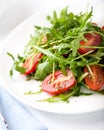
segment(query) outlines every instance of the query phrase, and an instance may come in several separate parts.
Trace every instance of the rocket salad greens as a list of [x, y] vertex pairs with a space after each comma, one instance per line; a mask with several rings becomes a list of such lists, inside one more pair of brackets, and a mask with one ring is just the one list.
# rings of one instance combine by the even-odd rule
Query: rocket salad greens
[[[81, 87], [85, 87], [95, 92], [102, 93], [103, 95], [104, 81], [104, 29], [100, 27], [95, 23], [93, 23], [92, 18], [93, 14], [93, 10], [85, 12], [86, 13], [75, 14], [71, 12], [68, 12], [68, 7], [61, 10], [60, 14], [54, 11], [52, 16], [47, 16], [47, 18], [50, 23], [50, 27], [45, 27], [35, 26], [35, 34], [30, 36], [30, 40], [26, 46], [25, 45], [23, 56], [18, 55], [16, 60], [13, 55], [9, 53], [7, 54], [12, 58], [14, 62], [12, 67], [10, 71], [10, 75], [13, 76], [13, 70], [15, 70], [26, 76], [28, 80], [33, 79], [42, 81], [41, 90], [53, 96], [49, 98], [42, 101], [54, 102], [62, 100], [61, 101], [68, 101], [69, 97], [74, 96], [87, 95], [91, 95], [91, 93], [87, 93], [81, 92]], [[35, 94], [31, 91], [26, 94]]]

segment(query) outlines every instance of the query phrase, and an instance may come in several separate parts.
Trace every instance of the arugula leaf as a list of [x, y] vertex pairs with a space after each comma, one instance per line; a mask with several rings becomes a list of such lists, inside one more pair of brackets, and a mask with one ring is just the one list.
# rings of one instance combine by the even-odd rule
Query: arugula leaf
[[7, 52], [7, 55], [11, 57], [14, 62], [15, 60], [15, 59], [13, 55], [11, 53]]
[[21, 73], [24, 73], [25, 72], [25, 68], [19, 66], [20, 63], [23, 63], [24, 59], [24, 58], [19, 55], [17, 56], [18, 60], [18, 62], [11, 53], [7, 52], [7, 56], [8, 55], [12, 58], [13, 62], [13, 64], [9, 72], [11, 78], [12, 76], [13, 78], [13, 70], [15, 70]]
[[35, 78], [38, 80], [43, 80], [48, 74], [52, 73], [52, 63], [47, 60], [45, 61], [44, 62], [39, 64], [37, 67], [37, 69], [35, 74]]

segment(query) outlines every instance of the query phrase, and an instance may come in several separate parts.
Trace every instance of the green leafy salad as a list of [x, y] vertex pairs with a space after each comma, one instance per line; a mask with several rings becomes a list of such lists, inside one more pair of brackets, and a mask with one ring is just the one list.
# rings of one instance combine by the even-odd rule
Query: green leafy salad
[[[35, 26], [35, 34], [30, 36], [30, 40], [24, 48], [23, 56], [19, 55], [15, 58], [11, 53], [7, 53], [13, 60], [13, 65], [10, 70], [10, 76], [13, 76], [13, 71], [15, 70], [22, 74], [26, 76], [26, 80], [33, 80], [41, 81], [41, 91], [49, 94], [51, 98], [43, 99], [42, 101], [54, 102], [59, 101], [64, 101], [69, 102], [69, 98], [73, 96], [90, 95], [96, 92], [96, 93], [100, 94], [104, 94], [104, 26], [100, 27], [93, 19], [93, 9], [84, 13], [82, 12], [78, 14], [73, 13], [68, 11], [68, 6], [60, 11], [60, 14], [54, 11], [52, 16], [47, 16], [47, 19], [51, 25], [48, 27]], [[92, 91], [86, 92], [82, 92], [80, 88], [85, 88]], [[35, 94], [34, 92], [30, 91], [25, 94]]]

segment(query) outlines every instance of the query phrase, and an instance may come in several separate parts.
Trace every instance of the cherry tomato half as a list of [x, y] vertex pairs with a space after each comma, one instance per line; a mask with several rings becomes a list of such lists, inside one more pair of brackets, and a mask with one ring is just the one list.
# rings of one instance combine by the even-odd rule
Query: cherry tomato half
[[104, 26], [103, 25], [101, 29], [104, 30]]
[[95, 26], [98, 26], [97, 23], [93, 22], [91, 24]]
[[28, 75], [35, 71], [38, 63], [41, 57], [42, 57], [42, 53], [37, 53], [33, 55], [32, 55], [28, 58], [27, 58], [22, 67], [26, 69], [24, 74], [27, 75]]
[[93, 90], [97, 90], [95, 91], [103, 89], [104, 85], [104, 71], [101, 67], [97, 65], [92, 65], [94, 66], [90, 66], [92, 72], [92, 76], [87, 67], [84, 68], [84, 73], [87, 72], [88, 72], [88, 74], [84, 79], [85, 83], [88, 85], [89, 89]]
[[45, 43], [49, 40], [47, 40], [47, 36], [45, 35], [42, 39], [42, 44], [47, 44]]
[[[101, 36], [100, 35], [96, 33], [92, 34], [91, 33], [87, 33], [86, 35], [85, 33], [85, 38], [89, 41], [86, 42], [82, 40], [80, 41], [80, 45], [83, 46], [96, 46], [100, 45], [101, 41]], [[81, 54], [87, 53], [88, 52], [92, 50], [96, 50], [93, 48], [86, 48], [83, 47], [79, 48], [78, 52]]]
[[59, 70], [55, 72], [53, 76], [53, 74], [48, 75], [44, 80], [42, 83], [42, 90], [50, 94], [59, 94], [68, 90], [74, 86], [76, 82], [75, 78], [73, 74], [70, 70], [66, 70], [67, 74], [68, 75], [65, 75]]

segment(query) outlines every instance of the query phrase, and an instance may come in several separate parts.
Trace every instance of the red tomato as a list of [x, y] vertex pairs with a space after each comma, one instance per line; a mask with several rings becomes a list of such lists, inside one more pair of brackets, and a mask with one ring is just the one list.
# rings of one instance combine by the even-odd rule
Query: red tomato
[[67, 74], [66, 76], [59, 70], [55, 72], [53, 76], [53, 74], [48, 75], [44, 80], [42, 83], [42, 90], [50, 94], [59, 94], [68, 90], [74, 86], [76, 82], [75, 78], [73, 74], [70, 70], [66, 70]]
[[49, 40], [47, 40], [47, 36], [45, 35], [42, 39], [42, 44], [47, 44], [45, 43]]
[[28, 75], [35, 71], [38, 63], [41, 57], [42, 57], [42, 53], [37, 53], [33, 55], [28, 58], [27, 58], [22, 67], [24, 67], [26, 70], [24, 74], [27, 75]]
[[85, 83], [88, 85], [89, 89], [93, 90], [97, 90], [95, 91], [103, 89], [104, 85], [104, 71], [101, 67], [97, 65], [92, 65], [94, 66], [90, 66], [92, 72], [92, 76], [90, 73], [87, 67], [84, 68], [84, 73], [87, 72], [88, 72], [88, 74], [84, 79]]
[[97, 26], [98, 26], [97, 23], [93, 22], [92, 21], [92, 25]]
[[[85, 34], [85, 38], [89, 41], [86, 42], [82, 40], [80, 41], [80, 45], [83, 46], [96, 46], [100, 45], [101, 41], [101, 36], [99, 34], [95, 33], [94, 34], [94, 35], [90, 33], [86, 33], [88, 34]], [[88, 48], [80, 47], [78, 51], [80, 54], [83, 54], [88, 52], [92, 50], [96, 50], [93, 48]]]
[[101, 29], [104, 30], [104, 26], [103, 25]]

